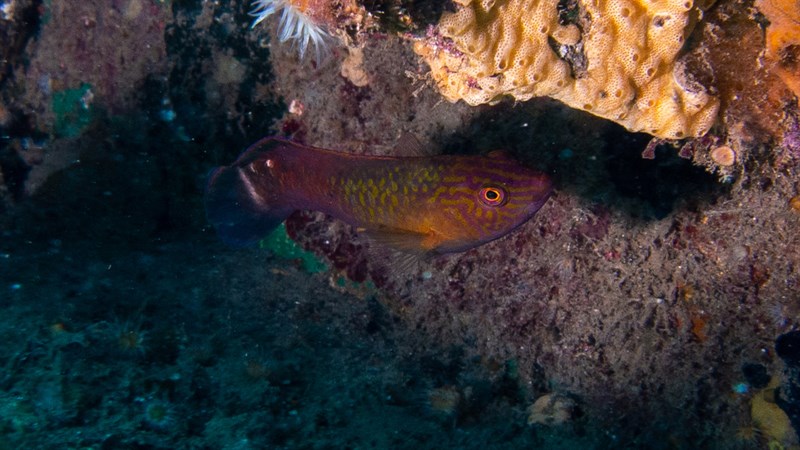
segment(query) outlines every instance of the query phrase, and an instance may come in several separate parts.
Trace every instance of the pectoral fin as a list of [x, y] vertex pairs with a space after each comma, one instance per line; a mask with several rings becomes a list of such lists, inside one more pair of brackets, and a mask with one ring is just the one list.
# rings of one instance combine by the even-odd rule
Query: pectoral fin
[[379, 227], [368, 229], [359, 229], [358, 231], [363, 232], [372, 240], [381, 245], [384, 245], [409, 254], [423, 255], [429, 251], [425, 246], [425, 240], [430, 236], [427, 234], [406, 230], [387, 227]]
[[357, 230], [364, 233], [374, 242], [378, 244], [378, 248], [373, 248], [369, 251], [374, 257], [384, 259], [389, 258], [393, 269], [398, 272], [412, 275], [418, 272], [421, 265], [432, 256], [433, 252], [426, 248], [425, 241], [430, 235], [426, 234], [383, 227], [369, 230], [361, 229]]

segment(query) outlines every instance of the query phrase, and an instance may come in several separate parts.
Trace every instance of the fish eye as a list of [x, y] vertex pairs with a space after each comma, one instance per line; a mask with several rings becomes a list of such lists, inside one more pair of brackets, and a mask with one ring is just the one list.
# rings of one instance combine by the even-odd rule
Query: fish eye
[[506, 199], [506, 193], [502, 188], [493, 186], [485, 186], [480, 190], [479, 194], [479, 198], [481, 202], [488, 206], [500, 206], [505, 203]]

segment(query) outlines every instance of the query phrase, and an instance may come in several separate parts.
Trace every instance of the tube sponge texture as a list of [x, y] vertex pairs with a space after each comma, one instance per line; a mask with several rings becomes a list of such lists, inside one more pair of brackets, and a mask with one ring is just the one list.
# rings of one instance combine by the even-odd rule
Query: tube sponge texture
[[614, 121], [633, 131], [643, 131], [662, 138], [673, 139], [704, 135], [716, 120], [719, 102], [700, 85], [688, 79], [677, 57], [703, 8], [692, 0], [459, 0], [458, 10], [442, 15], [437, 28], [415, 44], [415, 50], [430, 65], [432, 75], [444, 97], [451, 101], [463, 100], [472, 105], [497, 103], [505, 94], [523, 102], [535, 96], [549, 96], [571, 106]]

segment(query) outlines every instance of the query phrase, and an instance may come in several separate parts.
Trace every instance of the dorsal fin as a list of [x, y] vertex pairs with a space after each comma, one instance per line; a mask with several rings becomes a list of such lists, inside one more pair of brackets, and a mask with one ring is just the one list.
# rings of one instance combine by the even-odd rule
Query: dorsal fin
[[393, 156], [416, 157], [429, 156], [420, 142], [415, 135], [407, 131], [401, 131], [400, 135], [395, 144], [393, 150]]

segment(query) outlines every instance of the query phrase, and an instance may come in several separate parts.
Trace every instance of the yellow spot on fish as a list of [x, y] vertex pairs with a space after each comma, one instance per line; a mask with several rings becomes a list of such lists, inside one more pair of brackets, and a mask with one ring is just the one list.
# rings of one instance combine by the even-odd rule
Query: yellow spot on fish
[[435, 190], [430, 199], [429, 202], [432, 203], [437, 201], [439, 196], [443, 193], [446, 192], [447, 188], [443, 186], [440, 186]]
[[462, 191], [464, 189], [456, 186], [452, 186], [448, 189], [448, 193], [450, 196], [454, 196], [457, 192]]

